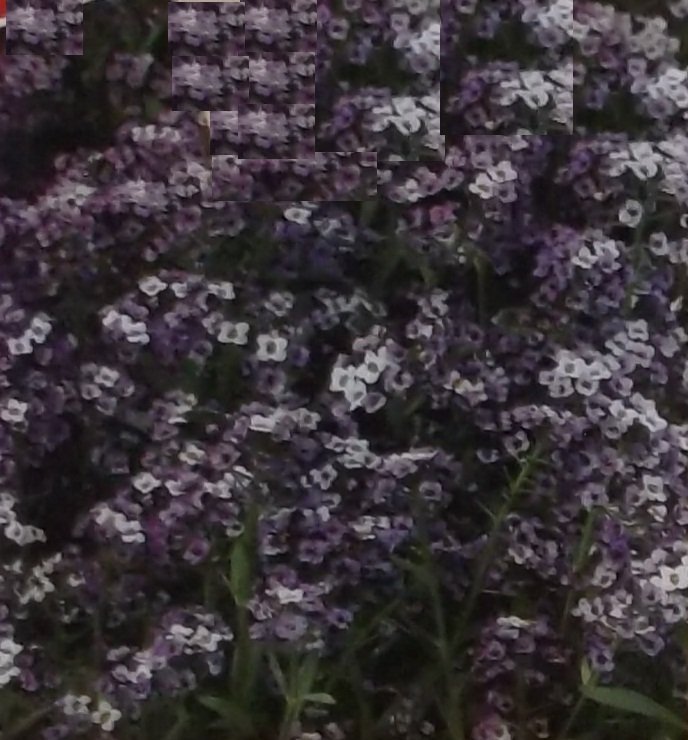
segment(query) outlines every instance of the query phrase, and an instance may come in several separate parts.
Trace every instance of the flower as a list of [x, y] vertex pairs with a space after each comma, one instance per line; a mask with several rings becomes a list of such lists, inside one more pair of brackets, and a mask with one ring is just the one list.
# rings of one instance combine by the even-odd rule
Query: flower
[[122, 715], [121, 711], [115, 708], [102, 698], [98, 703], [96, 710], [91, 713], [91, 719], [93, 723], [98, 725], [106, 732], [111, 732], [114, 728], [116, 723], [121, 719]]
[[57, 702], [66, 716], [89, 716], [89, 711], [88, 707], [91, 703], [91, 697], [84, 695], [66, 694]]
[[248, 341], [249, 324], [245, 322], [234, 322], [224, 321], [220, 324], [217, 339], [221, 344], [230, 343], [240, 345], [246, 345]]
[[643, 213], [643, 208], [640, 202], [629, 198], [619, 212], [619, 220], [622, 224], [633, 228], [639, 224], [642, 219]]
[[266, 362], [268, 361], [281, 362], [285, 360], [288, 340], [274, 332], [271, 333], [258, 335], [257, 340], [258, 350], [257, 348], [256, 357], [259, 361]]

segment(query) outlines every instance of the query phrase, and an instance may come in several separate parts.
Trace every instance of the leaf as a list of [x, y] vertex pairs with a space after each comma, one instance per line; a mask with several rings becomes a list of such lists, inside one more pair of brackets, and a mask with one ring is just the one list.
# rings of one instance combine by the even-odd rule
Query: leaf
[[589, 513], [584, 526], [578, 550], [574, 562], [573, 569], [575, 573], [579, 573], [583, 568], [590, 553], [597, 519], [597, 510], [593, 508]]
[[251, 583], [252, 579], [251, 568], [251, 562], [245, 537], [242, 535], [236, 542], [232, 550], [230, 570], [230, 588], [235, 602], [240, 606], [246, 606], [251, 596]]
[[307, 695], [303, 698], [307, 701], [314, 703], [332, 705], [336, 704], [336, 700], [330, 694], [324, 693], [312, 693]]
[[585, 685], [581, 688], [584, 695], [591, 700], [601, 705], [644, 716], [684, 730], [688, 730], [688, 725], [678, 716], [652, 699], [631, 689]]
[[245, 734], [249, 734], [253, 733], [254, 729], [253, 723], [249, 714], [242, 708], [231, 700], [219, 697], [209, 696], [200, 696], [198, 699], [199, 703], [214, 712], [222, 718], [223, 722], [221, 723], [225, 728]]
[[297, 682], [297, 688], [298, 694], [302, 696], [307, 694], [310, 690], [314, 683], [318, 667], [319, 659], [317, 653], [308, 653], [299, 669]]
[[286, 697], [288, 693], [286, 681], [284, 674], [274, 654], [268, 653], [267, 657], [270, 669], [274, 678], [283, 694]]
[[170, 730], [165, 736], [164, 740], [181, 740], [186, 729], [187, 729], [190, 719], [187, 711], [183, 705], [177, 710], [177, 718], [175, 723]]
[[426, 587], [432, 586], [433, 582], [432, 578], [424, 566], [412, 562], [407, 559], [402, 558], [392, 555], [392, 561], [401, 568], [411, 574], [416, 581], [418, 583]]
[[592, 672], [590, 667], [587, 661], [583, 658], [580, 668], [581, 682], [584, 687], [591, 683], [592, 676]]

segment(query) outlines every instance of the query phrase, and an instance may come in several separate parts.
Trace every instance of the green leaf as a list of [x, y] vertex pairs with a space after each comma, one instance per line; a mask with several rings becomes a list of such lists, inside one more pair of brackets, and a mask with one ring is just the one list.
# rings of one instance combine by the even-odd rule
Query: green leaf
[[402, 558], [392, 555], [392, 561], [398, 566], [412, 575], [416, 582], [426, 587], [431, 587], [433, 585], [433, 579], [424, 566]]
[[314, 703], [332, 705], [336, 704], [336, 700], [330, 694], [324, 693], [312, 693], [307, 695], [303, 698], [307, 701]]
[[593, 541], [595, 526], [597, 519], [597, 509], [593, 508], [589, 513], [586, 520], [581, 537], [580, 543], [578, 548], [573, 567], [574, 573], [579, 573], [584, 567], [590, 552]]
[[229, 729], [244, 734], [250, 734], [254, 732], [254, 727], [250, 715], [242, 708], [231, 700], [219, 697], [209, 696], [200, 696], [198, 699], [199, 703], [219, 715], [223, 720], [221, 724], [225, 729]]
[[688, 730], [688, 725], [678, 716], [649, 697], [629, 689], [620, 688], [584, 685], [582, 689], [584, 695], [591, 700], [599, 704], [627, 712], [644, 716], [684, 730]]
[[287, 697], [288, 693], [286, 680], [283, 672], [274, 654], [268, 652], [267, 659], [268, 657], [268, 662], [271, 672], [281, 691], [283, 696]]
[[319, 661], [319, 656], [315, 653], [308, 653], [299, 669], [298, 676], [298, 681], [297, 688], [298, 694], [302, 696], [310, 692], [310, 690], [315, 680]]
[[251, 584], [252, 580], [251, 567], [251, 560], [245, 538], [243, 534], [236, 542], [232, 550], [230, 572], [230, 586], [233, 598], [239, 606], [246, 606], [251, 596]]
[[580, 668], [581, 682], [583, 686], [588, 686], [591, 682], [592, 676], [592, 672], [590, 667], [587, 661], [583, 658]]
[[183, 734], [187, 728], [190, 720], [188, 713], [183, 704], [177, 711], [177, 718], [175, 723], [170, 730], [165, 736], [164, 740], [181, 740]]

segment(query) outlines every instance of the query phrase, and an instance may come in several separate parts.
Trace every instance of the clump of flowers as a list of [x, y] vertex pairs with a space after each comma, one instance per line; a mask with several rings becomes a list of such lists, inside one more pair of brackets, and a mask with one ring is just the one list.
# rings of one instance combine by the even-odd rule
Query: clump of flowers
[[[167, 24], [157, 7], [92, 6], [86, 20], [101, 54], [70, 58], [10, 54], [0, 60], [1, 135], [40, 131], [65, 112], [83, 117], [93, 137], [77, 143], [57, 136], [18, 189], [10, 146], [0, 156], [0, 291], [0, 717], [7, 727], [46, 740], [75, 737], [304, 739], [461, 737], [480, 740], [653, 735], [659, 720], [681, 725], [688, 677], [681, 650], [688, 607], [688, 344], [685, 297], [688, 280], [688, 137], [684, 134], [686, 49], [681, 2], [656, 10], [589, 2], [403, 0], [283, 3], [272, 0], [235, 6], [177, 3]], [[232, 80], [279, 102], [271, 118], [249, 107], [242, 130], [236, 109], [211, 111], [211, 163], [191, 110], [176, 111], [180, 82], [203, 103], [203, 82], [221, 103], [221, 78], [201, 77], [194, 50], [203, 47], [213, 63], [242, 51], [219, 26], [238, 29], [272, 64], [249, 60]], [[613, 712], [608, 691], [646, 694], [663, 709], [652, 717]], [[284, 102], [316, 70], [315, 102]], [[166, 57], [166, 31], [181, 50], [176, 62]], [[76, 88], [99, 101], [82, 112]]]

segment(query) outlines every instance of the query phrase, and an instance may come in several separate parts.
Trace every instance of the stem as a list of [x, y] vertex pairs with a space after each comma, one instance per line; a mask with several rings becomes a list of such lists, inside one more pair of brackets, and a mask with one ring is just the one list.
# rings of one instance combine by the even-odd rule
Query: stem
[[[588, 513], [583, 529], [578, 549], [575, 556], [572, 570], [574, 575], [578, 574], [585, 565], [589, 554], [594, 528], [597, 518], [597, 508], [593, 507]], [[570, 614], [572, 608], [575, 595], [573, 582], [568, 592], [560, 624], [559, 631], [563, 636], [567, 631]]]
[[567, 740], [567, 735], [572, 728], [586, 701], [586, 698], [582, 693], [578, 699], [562, 729], [555, 739], [558, 740]]
[[234, 696], [240, 695], [244, 701], [248, 696], [250, 696], [252, 677], [247, 675], [248, 670], [247, 666], [249, 661], [250, 642], [248, 620], [245, 607], [239, 606], [237, 610], [237, 626], [238, 638], [232, 662], [232, 684]]
[[478, 569], [459, 619], [451, 644], [452, 650], [456, 648], [469, 621], [479, 597], [483, 591], [486, 580], [498, 542], [502, 526], [529, 477], [537, 460], [540, 447], [539, 442], [523, 465], [517, 477], [509, 488], [509, 493], [494, 518], [492, 527], [484, 550], [479, 562]]
[[300, 712], [300, 703], [291, 698], [287, 698], [287, 704], [280, 728], [278, 740], [291, 740], [292, 731], [294, 723]]
[[29, 715], [26, 719], [16, 725], [5, 734], [1, 734], [2, 740], [20, 740], [39, 722], [52, 711], [53, 707], [51, 705], [42, 708]]

